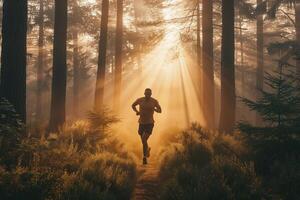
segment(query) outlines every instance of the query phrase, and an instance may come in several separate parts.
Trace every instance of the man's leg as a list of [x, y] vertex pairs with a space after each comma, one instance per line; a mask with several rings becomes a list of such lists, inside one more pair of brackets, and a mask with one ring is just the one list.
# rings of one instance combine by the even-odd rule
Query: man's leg
[[143, 133], [141, 137], [143, 146], [143, 152], [144, 158], [148, 157], [148, 153], [149, 147], [147, 142], [151, 134], [147, 133]]
[[147, 143], [146, 136], [145, 138], [146, 130], [145, 125], [141, 124], [139, 124], [139, 127], [138, 132], [141, 138], [141, 140], [143, 147], [143, 164], [147, 164], [146, 154], [147, 152], [147, 145], [148, 147]]
[[140, 134], [143, 146], [143, 164], [147, 164], [147, 157], [151, 156], [150, 155], [150, 149], [148, 145], [148, 140], [151, 134], [152, 134], [152, 129], [153, 131], [154, 124], [140, 124], [139, 129], [139, 134]]

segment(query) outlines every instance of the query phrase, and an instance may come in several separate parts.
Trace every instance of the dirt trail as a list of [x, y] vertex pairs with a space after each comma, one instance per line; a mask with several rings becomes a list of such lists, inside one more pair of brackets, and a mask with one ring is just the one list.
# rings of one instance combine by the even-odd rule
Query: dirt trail
[[142, 165], [138, 166], [138, 172], [140, 173], [140, 177], [138, 179], [135, 187], [134, 194], [132, 200], [154, 200], [158, 199], [158, 189], [159, 185], [158, 172], [158, 166], [156, 162], [152, 160], [150, 160], [148, 165]]

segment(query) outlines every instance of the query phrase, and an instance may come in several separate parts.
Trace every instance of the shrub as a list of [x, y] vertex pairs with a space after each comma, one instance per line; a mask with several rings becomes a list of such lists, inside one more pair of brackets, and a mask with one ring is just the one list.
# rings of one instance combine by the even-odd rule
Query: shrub
[[17, 167], [16, 169], [9, 171], [4, 170], [6, 169], [0, 168], [0, 193], [1, 199], [10, 200], [19, 200], [32, 199], [36, 200], [55, 199], [59, 199], [60, 195], [60, 189], [62, 185], [61, 176], [61, 172], [54, 171], [47, 169], [33, 169], [23, 168]]
[[16, 166], [17, 162], [17, 158], [16, 154], [19, 148], [19, 146], [23, 137], [24, 137], [25, 133], [24, 125], [20, 119], [20, 117], [16, 112], [14, 108], [6, 99], [2, 98], [0, 100], [0, 164], [1, 164], [7, 167], [12, 167]]
[[76, 178], [73, 178], [73, 181], [67, 185], [64, 195], [65, 199], [83, 200], [106, 199], [130, 199], [131, 194], [134, 186], [136, 177], [135, 170], [135, 164], [131, 161], [121, 158], [114, 154], [106, 153], [91, 156], [86, 160]]
[[160, 173], [163, 185], [161, 192], [161, 199], [189, 199], [193, 200], [206, 199], [260, 199], [263, 195], [260, 189], [260, 181], [257, 177], [254, 169], [253, 164], [242, 161], [239, 158], [245, 151], [241, 143], [236, 140], [233, 136], [224, 136], [206, 131], [197, 125], [193, 125], [190, 129], [182, 133], [177, 142], [163, 150], [161, 154], [160, 167]]
[[[13, 200], [32, 199], [55, 200], [108, 199], [129, 199], [133, 189], [136, 177], [136, 168], [133, 156], [125, 151], [123, 144], [109, 131], [109, 125], [118, 121], [114, 117], [108, 116], [103, 112], [99, 113], [93, 112], [90, 116], [90, 121], [79, 121], [72, 124], [63, 126], [58, 133], [51, 133], [48, 138], [26, 137], [21, 137], [21, 128], [16, 130], [16, 124], [9, 124], [12, 122], [6, 119], [8, 115], [0, 116], [1, 120], [6, 122], [0, 125], [8, 129], [16, 135], [5, 135], [1, 131], [0, 140], [0, 160], [3, 167], [0, 170], [0, 193], [1, 199]], [[5, 159], [3, 159], [13, 155], [14, 161], [14, 165], [8, 165]], [[16, 144], [11, 146], [3, 144]], [[97, 123], [101, 125], [97, 128]], [[12, 118], [16, 117], [12, 114]]]
[[271, 175], [267, 178], [265, 178], [267, 189], [271, 190], [274, 195], [283, 199], [298, 199], [300, 195], [299, 186], [300, 188], [300, 166], [299, 157], [298, 159], [293, 157], [284, 157], [286, 158], [279, 161], [274, 162], [270, 170], [271, 171]]

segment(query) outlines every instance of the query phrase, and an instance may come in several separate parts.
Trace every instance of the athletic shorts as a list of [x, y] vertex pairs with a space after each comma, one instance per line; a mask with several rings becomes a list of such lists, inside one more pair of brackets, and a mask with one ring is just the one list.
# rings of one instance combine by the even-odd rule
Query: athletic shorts
[[139, 128], [138, 131], [139, 135], [144, 135], [142, 134], [146, 133], [151, 135], [153, 130], [154, 124], [139, 124]]

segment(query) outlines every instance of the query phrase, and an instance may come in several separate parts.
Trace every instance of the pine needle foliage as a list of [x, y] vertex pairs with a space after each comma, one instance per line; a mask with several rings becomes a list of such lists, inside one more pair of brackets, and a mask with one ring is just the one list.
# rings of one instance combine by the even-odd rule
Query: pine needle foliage
[[255, 101], [245, 98], [240, 99], [252, 110], [260, 114], [265, 123], [265, 127], [256, 127], [244, 122], [239, 124], [239, 129], [246, 133], [260, 134], [260, 137], [276, 137], [282, 139], [286, 138], [289, 135], [297, 133], [300, 129], [300, 125], [299, 121], [300, 117], [300, 93], [299, 88], [297, 82], [298, 80], [294, 72], [290, 68], [290, 67], [282, 62], [279, 62], [279, 66], [272, 74], [266, 72], [265, 81], [265, 85], [270, 89], [266, 90], [261, 90], [261, 97]]
[[111, 125], [120, 121], [108, 108], [103, 108], [103, 109], [99, 111], [95, 111], [93, 110], [88, 112], [88, 119], [90, 123], [92, 129], [96, 130], [97, 131], [102, 131], [106, 128], [107, 128]]

